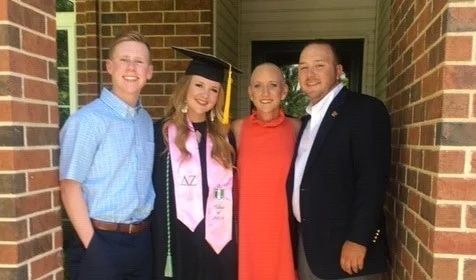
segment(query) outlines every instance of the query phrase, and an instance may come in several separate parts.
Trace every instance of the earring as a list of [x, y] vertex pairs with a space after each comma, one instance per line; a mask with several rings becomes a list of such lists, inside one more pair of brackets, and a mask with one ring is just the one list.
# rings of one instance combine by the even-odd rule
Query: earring
[[188, 104], [185, 103], [181, 109], [181, 112], [185, 114], [188, 112]]
[[210, 120], [213, 122], [215, 118], [215, 113], [212, 109], [210, 112]]

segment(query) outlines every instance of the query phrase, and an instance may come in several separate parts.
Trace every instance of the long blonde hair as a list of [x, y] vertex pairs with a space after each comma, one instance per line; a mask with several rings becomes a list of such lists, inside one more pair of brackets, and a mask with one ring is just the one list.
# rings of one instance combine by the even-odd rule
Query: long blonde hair
[[[187, 123], [187, 116], [181, 110], [185, 104], [186, 97], [189, 86], [191, 82], [192, 75], [185, 75], [179, 79], [169, 100], [165, 115], [165, 120], [162, 131], [166, 145], [168, 141], [168, 126], [175, 125], [177, 129], [177, 134], [175, 140], [175, 144], [182, 154], [182, 160], [188, 159], [191, 155], [187, 149], [185, 143], [191, 130]], [[226, 168], [232, 168], [235, 154], [234, 147], [227, 141], [228, 137], [228, 127], [221, 123], [222, 115], [222, 109], [224, 102], [224, 93], [221, 85], [220, 90], [216, 106], [206, 115], [207, 133], [213, 143], [213, 147], [211, 153], [212, 158]], [[210, 112], [213, 111], [216, 117], [212, 122]]]

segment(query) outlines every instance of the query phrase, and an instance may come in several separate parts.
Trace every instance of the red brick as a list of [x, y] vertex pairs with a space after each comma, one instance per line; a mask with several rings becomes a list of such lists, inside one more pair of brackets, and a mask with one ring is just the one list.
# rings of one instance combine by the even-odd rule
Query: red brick
[[56, 17], [55, 19], [47, 18], [47, 25], [46, 23], [47, 30], [46, 35], [50, 36], [51, 38], [55, 38], [56, 36]]
[[433, 268], [433, 280], [440, 280], [457, 279], [458, 277], [458, 259], [442, 258], [434, 258], [433, 263], [434, 263]]
[[176, 35], [187, 35], [206, 34], [210, 34], [212, 31], [212, 25], [207, 23], [205, 24], [192, 24], [194, 25], [186, 24], [177, 24], [176, 27]]
[[163, 14], [160, 12], [148, 12], [146, 13], [143, 12], [139, 13], [128, 13], [128, 23], [135, 24], [147, 23], [152, 24], [162, 23], [163, 21]]
[[443, 111], [442, 118], [464, 118], [468, 117], [469, 113], [470, 95], [468, 94], [444, 94], [443, 97]]
[[27, 224], [25, 220], [22, 220], [18, 221], [11, 222], [3, 221], [5, 222], [0, 222], [0, 240], [5, 241], [18, 241], [27, 238], [28, 233]]
[[417, 192], [413, 191], [409, 191], [408, 195], [408, 199], [407, 203], [408, 207], [417, 213], [419, 213], [420, 206], [421, 202], [421, 197]]
[[198, 11], [182, 11], [178, 12], [176, 11], [173, 11], [169, 12], [165, 12], [164, 15], [164, 22], [171, 23], [196, 23], [200, 22], [200, 15]]
[[467, 6], [468, 7], [454, 7], [448, 8], [447, 17], [447, 25], [446, 23], [447, 32], [474, 32], [475, 30], [474, 24], [476, 21], [476, 8]]
[[58, 139], [58, 128], [54, 127], [27, 127], [26, 129], [27, 145], [31, 147], [36, 146], [49, 146], [58, 145], [59, 140]]
[[0, 149], [0, 169], [9, 170], [14, 170], [29, 169], [49, 167], [50, 163], [49, 150], [21, 150], [13, 151], [9, 150], [1, 151]]
[[8, 13], [8, 19], [13, 22], [17, 23], [18, 25], [26, 27], [32, 29], [41, 33], [45, 33], [45, 16], [25, 6], [19, 4], [13, 1], [8, 1], [8, 7], [7, 9]]
[[15, 73], [24, 74], [40, 78], [47, 78], [47, 64], [45, 60], [34, 57], [24, 53], [20, 53], [12, 50], [0, 50], [0, 59], [4, 62], [0, 62], [0, 71], [10, 71]]
[[432, 280], [430, 276], [429, 278], [426, 273], [424, 271], [422, 267], [418, 265], [415, 265], [414, 270], [414, 272], [411, 278], [407, 278], [405, 279], [418, 280]]
[[459, 205], [454, 205], [450, 204], [444, 205], [439, 204], [436, 207], [435, 227], [455, 228], [459, 228], [461, 225], [461, 206]]
[[196, 48], [200, 46], [200, 44], [198, 36], [176, 36], [174, 37], [166, 37], [165, 40], [165, 46], [173, 46], [178, 45], [190, 48]]
[[476, 279], [476, 260], [472, 259], [465, 259], [464, 262], [464, 270], [463, 279], [468, 279], [468, 280], [472, 279]]
[[435, 180], [435, 197], [433, 198], [444, 200], [457, 200], [472, 201], [476, 201], [476, 179], [454, 178], [440, 177]]
[[401, 148], [400, 153], [401, 151], [400, 159], [400, 163], [405, 165], [409, 165], [410, 163], [410, 151], [412, 151], [408, 148]]
[[442, 173], [462, 173], [464, 170], [464, 165], [465, 151], [426, 151], [424, 157], [424, 166], [425, 170]]
[[431, 125], [424, 125], [421, 127], [420, 140], [420, 145], [429, 146], [434, 146], [435, 144], [435, 125], [433, 124], [429, 124]]
[[56, 9], [54, 4], [52, 4], [52, 1], [46, 1], [28, 0], [22, 0], [22, 2], [27, 3], [27, 4], [37, 8], [53, 16], [55, 16]]
[[56, 43], [53, 38], [46, 38], [26, 31], [22, 31], [22, 49], [25, 51], [47, 57], [52, 59], [56, 59]]
[[419, 143], [420, 131], [420, 127], [410, 127], [408, 130], [408, 144], [411, 145], [418, 145]]
[[54, 249], [58, 249], [63, 247], [63, 231], [61, 230], [59, 230], [54, 233], [54, 239], [53, 237], [54, 242], [53, 247]]
[[418, 168], [420, 168], [422, 167], [423, 159], [423, 151], [421, 150], [412, 149], [411, 158], [411, 166]]
[[432, 278], [433, 266], [433, 257], [431, 252], [427, 250], [428, 249], [420, 244], [419, 247], [418, 262], [428, 275]]
[[402, 250], [402, 264], [406, 271], [411, 275], [413, 272], [414, 263], [414, 259], [409, 253], [407, 250]]
[[61, 212], [58, 210], [54, 210], [54, 211], [46, 213], [31, 217], [30, 220], [30, 233], [33, 235], [40, 233], [44, 231], [48, 231], [54, 228], [62, 226], [61, 225]]
[[470, 228], [476, 228], [476, 206], [469, 205], [467, 206], [466, 215], [466, 226]]
[[58, 272], [57, 272], [54, 279], [57, 280], [65, 280], [65, 274], [63, 270], [62, 270]]
[[137, 11], [138, 9], [138, 3], [136, 3], [141, 1], [112, 1], [112, 11], [115, 12], [126, 12]]
[[7, 3], [10, 1], [5, 0], [1, 0], [0, 3], [0, 20], [2, 21], [7, 20], [8, 15], [7, 10], [8, 12], [8, 7]]
[[419, 172], [418, 175], [418, 186], [417, 188], [419, 192], [429, 197], [432, 197], [433, 190], [432, 183], [432, 176], [425, 173]]
[[32, 279], [37, 279], [42, 276], [48, 274], [62, 266], [62, 256], [60, 252], [56, 251], [41, 258], [31, 263], [31, 275]]
[[476, 233], [455, 232], [451, 232], [435, 231], [434, 236], [434, 240], [433, 249], [434, 253], [449, 254], [459, 254], [476, 255]]
[[16, 216], [19, 217], [35, 213], [35, 212], [44, 211], [50, 209], [52, 205], [51, 200], [51, 195], [49, 192], [45, 192], [27, 196], [16, 198], [16, 205], [15, 203], [16, 211]]
[[22, 79], [19, 77], [14, 76], [10, 75], [0, 75], [0, 88], [2, 89], [0, 92], [0, 96], [6, 96], [21, 97], [22, 95]]
[[38, 100], [46, 101], [57, 102], [58, 98], [58, 89], [56, 83], [49, 81], [50, 82], [44, 81], [33, 80], [26, 78], [24, 80], [24, 89], [25, 97]]
[[138, 1], [139, 3], [139, 9], [142, 11], [154, 11], [161, 10], [165, 11], [174, 9], [174, 3], [176, 2], [170, 1]]
[[34, 172], [29, 172], [28, 175], [28, 190], [31, 191], [35, 191], [59, 186], [58, 176], [58, 170], [56, 169], [54, 170], [49, 170]]
[[405, 209], [404, 212], [404, 224], [409, 230], [414, 231], [415, 225], [415, 216], [412, 211], [410, 211], [407, 209]]
[[434, 225], [435, 221], [435, 213], [436, 213], [435, 209], [436, 207], [434, 203], [424, 198], [421, 199], [420, 209], [419, 213], [421, 217], [422, 218], [427, 221], [431, 224]]
[[43, 104], [38, 104], [28, 103], [13, 101], [12, 102], [6, 101], [0, 101], [0, 108], [3, 108], [0, 111], [0, 121], [28, 122], [35, 123], [48, 123], [48, 106]]
[[439, 118], [441, 118], [443, 113], [443, 98], [441, 95], [426, 101], [425, 112], [425, 120], [431, 120]]
[[472, 89], [476, 88], [476, 79], [473, 78], [476, 77], [476, 66], [462, 65], [447, 65], [443, 67], [443, 72], [442, 76], [443, 86], [444, 89]]
[[444, 41], [445, 43], [445, 61], [466, 61], [471, 60], [473, 48], [472, 43], [472, 37], [468, 36], [447, 36]]
[[429, 75], [424, 78], [423, 77], [422, 88], [422, 96], [425, 97], [432, 95], [436, 93], [442, 89], [442, 78], [440, 73], [441, 73], [440, 69], [436, 69], [438, 70], [432, 70], [432, 71]]
[[5, 264], [17, 264], [18, 262], [18, 245], [10, 244], [0, 244], [0, 263]]
[[472, 173], [476, 173], [476, 152], [474, 152], [472, 153], [471, 164], [471, 171]]
[[54, 105], [50, 106], [49, 107], [49, 113], [50, 119], [49, 123], [52, 124], [59, 124], [59, 111], [58, 106]]
[[175, 6], [177, 10], [210, 10], [213, 8], [212, 5], [212, 1], [210, 0], [193, 1], [185, 0], [175, 0], [176, 6]]
[[426, 222], [423, 222], [420, 218], [416, 218], [415, 221], [415, 234], [422, 244], [426, 246], [427, 247], [429, 247], [430, 243], [430, 236], [432, 233], [430, 230], [430, 229]]

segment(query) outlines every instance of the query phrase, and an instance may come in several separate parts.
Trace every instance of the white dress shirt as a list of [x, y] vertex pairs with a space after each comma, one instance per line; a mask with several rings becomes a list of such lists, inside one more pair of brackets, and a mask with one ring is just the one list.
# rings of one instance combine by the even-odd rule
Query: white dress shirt
[[323, 98], [315, 105], [309, 105], [306, 109], [307, 113], [311, 115], [311, 117], [304, 129], [297, 152], [294, 170], [294, 184], [292, 202], [293, 213], [297, 221], [301, 222], [300, 203], [300, 187], [303, 175], [312, 145], [316, 136], [325, 114], [334, 99], [344, 86], [341, 82], [335, 87]]

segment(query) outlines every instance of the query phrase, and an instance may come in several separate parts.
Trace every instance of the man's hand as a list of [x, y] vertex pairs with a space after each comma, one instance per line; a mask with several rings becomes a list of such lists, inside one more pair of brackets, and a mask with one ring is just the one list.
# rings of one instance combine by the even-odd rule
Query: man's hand
[[364, 265], [364, 260], [366, 253], [367, 248], [359, 244], [349, 241], [345, 241], [342, 247], [340, 262], [341, 268], [346, 272], [351, 275], [358, 272], [363, 269]]

